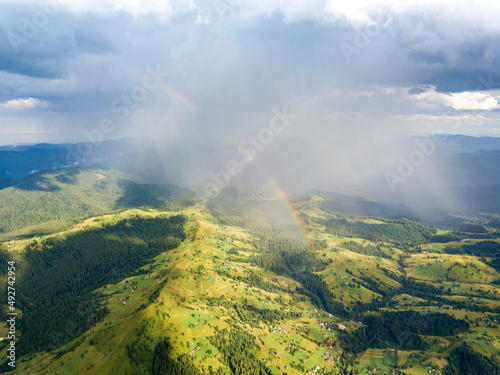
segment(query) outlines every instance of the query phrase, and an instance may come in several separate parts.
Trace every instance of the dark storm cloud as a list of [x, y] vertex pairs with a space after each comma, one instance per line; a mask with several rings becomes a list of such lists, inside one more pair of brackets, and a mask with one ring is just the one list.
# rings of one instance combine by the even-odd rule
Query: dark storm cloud
[[[173, 5], [148, 1], [140, 3], [109, 1], [72, 2], [64, 5], [25, 43], [19, 44], [17, 53], [8, 37], [10, 32], [22, 36], [22, 19], [33, 20], [41, 6], [28, 2], [3, 1], [0, 19], [0, 101], [5, 102], [22, 98], [36, 98], [46, 102], [45, 113], [37, 113], [37, 122], [59, 124], [61, 134], [78, 135], [82, 127], [93, 128], [100, 117], [115, 115], [110, 109], [112, 103], [142, 83], [149, 67], [159, 66], [168, 76], [163, 86], [148, 93], [147, 100], [135, 105], [131, 115], [121, 122], [122, 129], [136, 135], [143, 132], [145, 119], [156, 124], [155, 135], [165, 127], [170, 135], [174, 123], [186, 133], [193, 132], [215, 134], [240, 127], [242, 133], [260, 125], [258, 119], [285, 104], [294, 103], [306, 113], [342, 119], [342, 124], [366, 129], [393, 115], [401, 116], [440, 110], [446, 100], [424, 106], [412, 99], [420, 92], [403, 88], [428, 86], [440, 93], [493, 90], [500, 72], [498, 30], [490, 15], [484, 20], [470, 12], [464, 15], [437, 2], [421, 6], [392, 7], [384, 5], [357, 11], [348, 4], [335, 5], [322, 1], [303, 2], [291, 1], [285, 6], [278, 2], [241, 1], [201, 3], [177, 2]], [[368, 29], [369, 19], [385, 21], [379, 30]], [[341, 45], [351, 46], [355, 52], [347, 59]], [[342, 90], [344, 98], [330, 96], [336, 90]], [[72, 113], [76, 121], [66, 121]], [[195, 110], [182, 97], [195, 104]], [[361, 115], [367, 119], [359, 121]]]
[[410, 67], [417, 67], [417, 74], [408, 76], [418, 80], [412, 84], [430, 84], [436, 86], [438, 91], [447, 92], [454, 92], [484, 90], [478, 82], [478, 77], [500, 74], [500, 66], [499, 62], [500, 48], [498, 31], [492, 32], [481, 30], [480, 20], [475, 24], [469, 20], [451, 22], [446, 19], [446, 14], [435, 14], [427, 16], [411, 12], [395, 18], [390, 37], [394, 43], [394, 51], [398, 50], [404, 52], [400, 55], [405, 56], [407, 60], [394, 61], [391, 65], [395, 65], [407, 62]]
[[[115, 25], [120, 19], [116, 16], [111, 19], [104, 19], [94, 16], [87, 15], [80, 17], [76, 17], [61, 10], [51, 16], [38, 7], [19, 7], [15, 6], [0, 15], [0, 69], [6, 72], [38, 78], [54, 79], [67, 77], [71, 73], [71, 63], [80, 56], [86, 54], [92, 54], [101, 55], [114, 52], [115, 48], [112, 40], [116, 32], [109, 28], [110, 23]], [[36, 14], [45, 14], [44, 18], [36, 19]]]

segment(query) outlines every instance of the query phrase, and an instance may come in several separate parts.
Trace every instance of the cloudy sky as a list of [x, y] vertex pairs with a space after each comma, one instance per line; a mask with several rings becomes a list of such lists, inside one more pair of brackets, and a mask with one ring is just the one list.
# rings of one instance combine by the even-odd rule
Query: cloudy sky
[[301, 135], [348, 129], [355, 134], [427, 134], [437, 131], [475, 135], [500, 135], [499, 117], [500, 97], [500, 3], [493, 1], [376, 1], [352, 0], [343, 6], [332, 0], [166, 0], [162, 1], [144, 0], [0, 0], [0, 144], [47, 142], [72, 142], [95, 138], [117, 139], [124, 136], [166, 138], [193, 137], [228, 139], [250, 133], [266, 125], [274, 110], [285, 108], [297, 115], [295, 133]]

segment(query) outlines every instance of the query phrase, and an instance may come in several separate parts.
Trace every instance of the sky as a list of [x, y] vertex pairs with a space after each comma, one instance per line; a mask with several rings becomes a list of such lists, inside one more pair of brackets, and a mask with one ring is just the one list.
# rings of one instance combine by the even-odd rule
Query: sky
[[493, 1], [377, 1], [352, 0], [345, 4], [329, 0], [174, 0], [165, 1], [141, 0], [0, 0], [0, 144], [49, 142], [53, 143], [133, 137], [168, 139], [189, 138], [228, 142], [243, 138], [267, 126], [277, 111], [293, 113], [294, 124], [287, 136], [316, 139], [326, 134], [355, 139], [362, 134], [367, 139], [427, 134], [438, 132], [500, 136], [499, 116], [500, 102], [500, 3]]

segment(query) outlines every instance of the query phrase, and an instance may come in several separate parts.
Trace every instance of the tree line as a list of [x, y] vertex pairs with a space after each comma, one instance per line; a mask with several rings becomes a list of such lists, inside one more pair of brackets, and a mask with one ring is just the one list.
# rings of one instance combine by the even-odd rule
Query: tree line
[[469, 324], [466, 320], [457, 319], [449, 315], [440, 313], [422, 313], [410, 310], [411, 311], [391, 312], [385, 312], [381, 314], [370, 314], [360, 319], [364, 325], [353, 332], [342, 332], [339, 337], [344, 349], [352, 353], [359, 353], [364, 351], [369, 348], [390, 348], [406, 350], [421, 350], [425, 349], [429, 346], [419, 335], [440, 336], [450, 336], [467, 331], [469, 328]]

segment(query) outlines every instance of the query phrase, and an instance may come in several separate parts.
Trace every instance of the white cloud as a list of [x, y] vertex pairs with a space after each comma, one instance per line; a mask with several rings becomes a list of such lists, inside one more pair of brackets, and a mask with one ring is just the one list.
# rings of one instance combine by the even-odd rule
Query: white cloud
[[[353, 0], [341, 2], [337, 0], [252, 0], [208, 0], [216, 4], [234, 9], [234, 13], [239, 13], [245, 15], [268, 16], [275, 12], [280, 12], [284, 17], [285, 21], [292, 22], [306, 20], [313, 20], [323, 22], [335, 22], [342, 21], [359, 27], [376, 22], [379, 18], [386, 19], [386, 15], [397, 16], [410, 13], [427, 14], [425, 13], [445, 14], [448, 21], [455, 21], [466, 22], [475, 29], [481, 28], [488, 31], [499, 31], [498, 15], [500, 11], [500, 3], [489, 0], [478, 0], [473, 3], [466, 0], [443, 1], [439, 0]], [[197, 8], [203, 8], [207, 0], [194, 0]]]
[[455, 109], [460, 110], [491, 110], [500, 108], [499, 104], [496, 98], [488, 94], [480, 92], [463, 92], [461, 93], [456, 93], [452, 94], [449, 98], [450, 106]]
[[[269, 16], [275, 12], [281, 13], [287, 22], [310, 20], [322, 22], [343, 22], [360, 27], [374, 22], [388, 15], [395, 16], [417, 12], [421, 14], [431, 13], [440, 14], [445, 14], [448, 21], [455, 21], [466, 22], [475, 29], [482, 29], [489, 32], [500, 31], [500, 24], [497, 20], [500, 12], [500, 3], [489, 0], [478, 0], [473, 3], [465, 0], [444, 1], [432, 0], [351, 0], [347, 2], [340, 2], [336, 0], [220, 0], [165, 0], [161, 1], [153, 0], [43, 0], [39, 4], [54, 4], [61, 9], [77, 14], [88, 13], [108, 15], [112, 12], [122, 11], [138, 17], [154, 14], [167, 19], [180, 14], [195, 10], [219, 9], [246, 17], [251, 16]], [[0, 0], [0, 6], [17, 5], [26, 5], [32, 9], [35, 2], [31, 0]]]
[[45, 101], [33, 98], [24, 98], [16, 99], [0, 103], [0, 107], [3, 108], [21, 110], [44, 109], [48, 107], [48, 103]]
[[189, 0], [155, 1], [157, 0], [109, 0], [105, 1], [99, 0], [87, 0], [83, 1], [70, 2], [72, 3], [76, 3], [75, 7], [80, 7], [84, 10], [91, 9], [95, 12], [100, 13], [105, 13], [111, 11], [123, 11], [131, 14], [135, 17], [138, 17], [151, 14], [157, 14], [169, 18], [178, 14], [195, 8], [193, 1]]
[[[500, 25], [497, 21], [500, 5], [492, 2], [467, 3], [463, 0], [431, 1], [422, 0], [392, 1], [352, 0], [344, 3], [331, 0], [75, 0], [40, 0], [44, 3], [59, 2], [61, 11], [45, 28], [19, 48], [23, 53], [15, 54], [7, 38], [0, 39], [0, 51], [7, 58], [0, 73], [1, 121], [8, 127], [36, 116], [55, 128], [60, 140], [78, 140], [81, 128], [94, 125], [103, 116], [115, 116], [109, 105], [142, 81], [146, 66], [154, 67], [159, 63], [170, 76], [166, 81], [197, 103], [203, 112], [194, 119], [191, 115], [181, 116], [171, 109], [178, 106], [169, 94], [160, 89], [151, 94], [120, 128], [143, 133], [143, 118], [153, 118], [158, 107], [168, 106], [168, 120], [183, 129], [202, 128], [200, 117], [218, 113], [219, 108], [230, 108], [235, 117], [244, 118], [246, 111], [266, 111], [271, 104], [301, 98], [300, 108], [310, 107], [308, 114], [318, 111], [327, 120], [348, 126], [351, 122], [367, 128], [390, 121], [391, 114], [411, 116], [415, 114], [432, 115], [470, 110], [488, 117], [480, 120], [494, 127], [500, 98], [494, 91], [473, 92], [478, 85], [498, 87], [498, 65], [493, 64], [500, 50], [496, 39]], [[40, 9], [36, 0], [0, 0], [4, 28], [22, 34], [19, 28], [20, 17], [31, 19]], [[354, 45], [359, 31], [385, 13], [394, 20], [354, 56], [352, 64], [346, 62], [339, 45], [344, 42]], [[408, 86], [418, 86], [424, 82], [438, 87], [429, 89], [408, 94]], [[219, 126], [213, 125], [214, 133], [235, 123], [232, 118]], [[163, 111], [153, 123], [167, 123]], [[27, 111], [48, 107], [51, 111]], [[486, 77], [487, 83], [478, 81], [478, 76]], [[27, 110], [21, 117], [14, 110]], [[50, 103], [33, 99], [46, 98]]]
[[472, 92], [468, 91], [457, 93], [445, 93], [437, 92], [434, 86], [427, 91], [409, 96], [410, 100], [415, 100], [429, 106], [448, 107], [457, 110], [479, 110], [488, 111], [500, 108], [500, 105], [497, 99], [491, 91], [479, 92]]
[[[45, 9], [46, 4], [50, 4], [53, 9], [62, 9], [69, 12], [79, 14], [83, 13], [108, 14], [112, 12], [123, 11], [137, 17], [153, 14], [160, 16], [164, 18], [169, 18], [173, 16], [195, 8], [194, 0], [166, 0], [161, 1], [151, 0], [44, 0], [40, 2], [40, 8]], [[19, 4], [25, 4], [31, 6], [35, 3], [31, 0], [0, 0], [0, 5]]]

